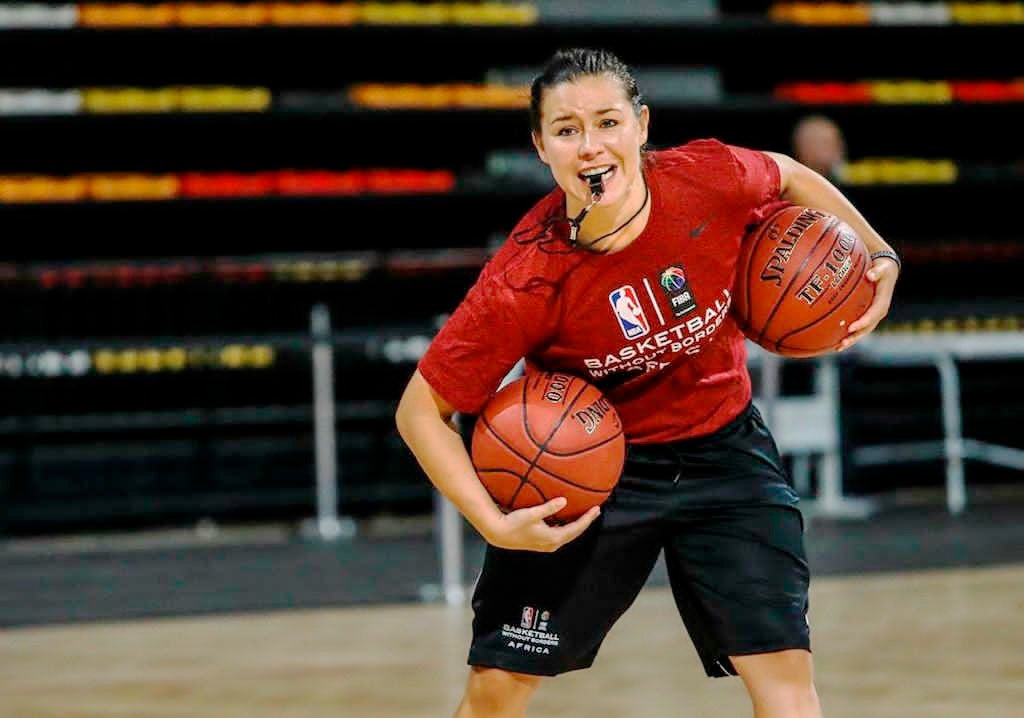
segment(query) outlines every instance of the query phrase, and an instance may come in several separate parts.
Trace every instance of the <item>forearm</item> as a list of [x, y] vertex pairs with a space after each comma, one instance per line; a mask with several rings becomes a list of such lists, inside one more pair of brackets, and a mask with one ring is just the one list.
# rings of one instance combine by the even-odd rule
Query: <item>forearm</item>
[[477, 477], [461, 437], [438, 411], [432, 400], [421, 395], [425, 388], [411, 385], [402, 399], [395, 419], [400, 434], [435, 487], [454, 504], [479, 533], [486, 538], [489, 530], [502, 514]]
[[863, 216], [849, 200], [833, 185], [824, 177], [784, 155], [769, 153], [781, 167], [783, 180], [782, 198], [798, 205], [820, 209], [835, 215], [847, 223], [862, 239], [870, 252], [887, 250], [892, 252], [892, 247], [874, 230]]

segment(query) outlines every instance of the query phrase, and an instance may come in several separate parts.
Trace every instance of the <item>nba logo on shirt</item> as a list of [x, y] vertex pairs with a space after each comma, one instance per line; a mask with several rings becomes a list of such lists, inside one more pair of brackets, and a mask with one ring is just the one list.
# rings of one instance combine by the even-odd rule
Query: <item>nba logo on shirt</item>
[[636, 293], [632, 287], [628, 285], [617, 289], [610, 293], [609, 298], [613, 311], [619, 323], [624, 335], [628, 339], [634, 339], [646, 335], [650, 330], [650, 325], [638, 300]]
[[521, 627], [530, 629], [534, 628], [535, 609], [529, 606], [525, 606], [522, 611], [521, 622]]

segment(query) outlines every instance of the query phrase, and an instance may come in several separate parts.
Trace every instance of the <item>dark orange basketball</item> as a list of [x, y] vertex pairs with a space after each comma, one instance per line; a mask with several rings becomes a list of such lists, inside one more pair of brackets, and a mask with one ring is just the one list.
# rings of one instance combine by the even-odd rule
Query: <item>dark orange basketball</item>
[[794, 206], [779, 211], [758, 225], [744, 240], [737, 266], [734, 306], [739, 323], [746, 336], [767, 350], [788, 357], [809, 357], [834, 351], [848, 332], [849, 325], [864, 314], [874, 298], [874, 284], [865, 277], [870, 264], [869, 250], [852, 228], [833, 215], [813, 208]]
[[474, 428], [471, 449], [473, 462], [479, 478], [499, 506], [506, 512], [537, 505], [557, 497], [565, 497], [569, 503], [551, 518], [564, 522], [577, 518], [591, 507], [604, 502], [620, 478], [625, 459], [625, 443], [622, 424], [616, 410], [597, 388], [577, 377], [563, 373], [534, 373], [510, 383], [496, 394], [483, 409]]

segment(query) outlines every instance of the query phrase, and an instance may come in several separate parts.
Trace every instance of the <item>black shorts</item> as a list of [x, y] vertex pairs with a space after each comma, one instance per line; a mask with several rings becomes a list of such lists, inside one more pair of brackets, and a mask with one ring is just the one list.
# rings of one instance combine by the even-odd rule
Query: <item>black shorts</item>
[[667, 444], [629, 447], [624, 474], [597, 521], [584, 534], [552, 554], [489, 548], [473, 597], [474, 621], [469, 664], [537, 675], [554, 675], [591, 666], [608, 631], [635, 599], [664, 548], [672, 592], [681, 617], [709, 677], [736, 675], [729, 656], [810, 648], [807, 619], [809, 574], [803, 543], [803, 523], [795, 494], [770, 434], [753, 405], [729, 424], [711, 435]]

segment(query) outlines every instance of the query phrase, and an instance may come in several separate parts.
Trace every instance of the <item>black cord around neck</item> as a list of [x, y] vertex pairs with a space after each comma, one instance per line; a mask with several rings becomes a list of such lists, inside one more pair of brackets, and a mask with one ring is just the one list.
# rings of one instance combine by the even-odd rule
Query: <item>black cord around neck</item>
[[568, 218], [570, 226], [570, 234], [569, 243], [574, 248], [578, 246], [584, 249], [588, 249], [600, 241], [617, 233], [623, 229], [636, 219], [642, 212], [647, 205], [649, 198], [649, 188], [645, 180], [644, 184], [645, 194], [643, 202], [638, 210], [624, 222], [614, 229], [584, 244], [580, 244], [577, 238], [580, 229], [580, 225], [585, 218], [596, 201], [592, 202], [590, 206], [586, 207], [575, 219]]

